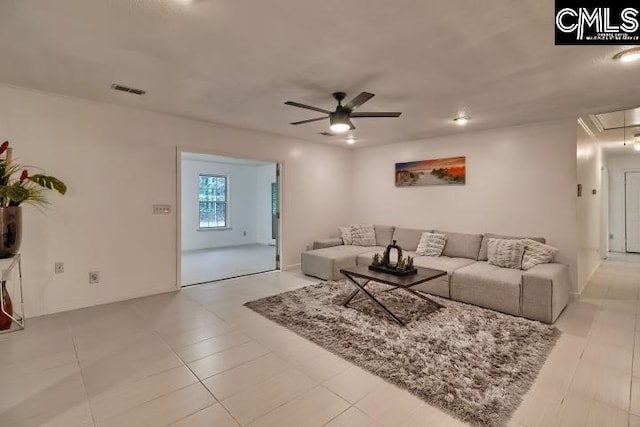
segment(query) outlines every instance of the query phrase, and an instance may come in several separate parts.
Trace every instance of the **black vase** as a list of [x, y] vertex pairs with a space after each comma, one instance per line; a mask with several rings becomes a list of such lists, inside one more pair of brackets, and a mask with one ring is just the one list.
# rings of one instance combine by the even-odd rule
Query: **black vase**
[[19, 251], [21, 243], [22, 233], [22, 211], [20, 206], [12, 206], [10, 207], [0, 207], [0, 258], [9, 258], [16, 255]]

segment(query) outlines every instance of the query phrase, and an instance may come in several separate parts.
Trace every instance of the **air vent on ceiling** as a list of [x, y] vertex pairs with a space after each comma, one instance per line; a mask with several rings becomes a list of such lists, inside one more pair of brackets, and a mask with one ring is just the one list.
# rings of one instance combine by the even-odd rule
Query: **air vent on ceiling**
[[140, 96], [146, 94], [146, 91], [140, 89], [132, 88], [122, 85], [115, 83], [111, 85], [111, 89], [138, 95]]

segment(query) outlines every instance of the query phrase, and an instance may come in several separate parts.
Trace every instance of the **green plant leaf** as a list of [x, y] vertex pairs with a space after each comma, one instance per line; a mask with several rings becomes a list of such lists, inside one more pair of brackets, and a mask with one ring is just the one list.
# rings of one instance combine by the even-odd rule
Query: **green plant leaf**
[[52, 189], [58, 192], [63, 195], [66, 193], [67, 189], [66, 184], [60, 180], [54, 177], [41, 174], [37, 174], [29, 177], [28, 176], [28, 180], [48, 189]]

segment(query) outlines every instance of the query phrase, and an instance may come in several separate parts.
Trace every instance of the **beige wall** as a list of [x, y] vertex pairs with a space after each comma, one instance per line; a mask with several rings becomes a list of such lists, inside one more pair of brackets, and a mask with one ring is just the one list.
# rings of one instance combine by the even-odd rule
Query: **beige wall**
[[[255, 159], [274, 160], [283, 164], [283, 267], [291, 267], [299, 263], [299, 254], [309, 242], [332, 232], [336, 225], [349, 222], [350, 188], [346, 185], [351, 179], [349, 150], [246, 131], [150, 112], [9, 87], [0, 85], [0, 138], [11, 140], [15, 155], [26, 163], [39, 166], [68, 183], [69, 191], [65, 197], [52, 197], [52, 207], [43, 214], [30, 205], [24, 207], [23, 268], [27, 315], [32, 316], [176, 289], [177, 261], [177, 149]], [[153, 203], [172, 204], [172, 215], [152, 215]], [[101, 284], [88, 285], [88, 270], [100, 270]], [[54, 262], [65, 262], [65, 274], [54, 275]]]
[[[543, 236], [561, 251], [560, 261], [570, 264], [575, 293], [577, 290], [576, 185], [576, 121], [571, 119], [482, 132], [470, 133], [361, 149], [354, 152], [354, 217], [363, 222], [480, 233], [489, 232], [516, 235]], [[394, 163], [447, 157], [466, 156], [467, 168], [467, 183], [463, 186], [432, 186], [395, 188], [394, 183]]]
[[[604, 195], [602, 185], [602, 171], [603, 163], [602, 151], [596, 139], [588, 134], [582, 127], [578, 125], [577, 156], [577, 167], [578, 183], [582, 185], [582, 197], [577, 197], [577, 217], [578, 261], [577, 267], [578, 289], [581, 292], [601, 262], [601, 246], [603, 221], [601, 217], [603, 199]], [[596, 190], [595, 196], [592, 190]]]

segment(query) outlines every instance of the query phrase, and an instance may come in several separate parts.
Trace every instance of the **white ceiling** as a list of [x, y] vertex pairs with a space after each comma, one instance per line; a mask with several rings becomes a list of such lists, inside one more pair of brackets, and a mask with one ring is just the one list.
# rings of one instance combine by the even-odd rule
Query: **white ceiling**
[[[623, 109], [638, 105], [640, 98], [640, 64], [617, 64], [610, 59], [622, 47], [608, 46], [554, 46], [554, 1], [531, 0], [396, 0], [307, 1], [293, 0], [246, 1], [231, 0], [1, 0], [0, 5], [0, 82], [107, 102], [127, 105], [318, 142], [344, 144], [344, 139], [317, 135], [328, 128], [326, 121], [293, 127], [289, 122], [318, 117], [314, 112], [283, 105], [287, 99], [332, 110], [335, 105], [330, 93], [340, 90], [347, 92], [349, 98], [364, 90], [377, 94], [360, 111], [403, 111], [399, 119], [355, 119], [357, 146], [379, 144]], [[115, 82], [149, 91], [143, 97], [112, 91], [109, 86]], [[474, 118], [466, 128], [459, 128], [450, 121], [461, 110]]]

